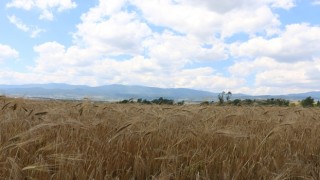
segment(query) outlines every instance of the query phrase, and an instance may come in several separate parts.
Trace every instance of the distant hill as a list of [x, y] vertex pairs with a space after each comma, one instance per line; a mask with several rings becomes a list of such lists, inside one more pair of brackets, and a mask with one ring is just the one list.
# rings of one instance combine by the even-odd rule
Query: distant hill
[[88, 97], [97, 100], [102, 100], [115, 101], [124, 99], [135, 98], [152, 99], [162, 97], [177, 100], [199, 101], [210, 100], [217, 96], [217, 93], [210, 92], [183, 88], [161, 88], [141, 86], [133, 86], [121, 85], [117, 84], [94, 87], [87, 86], [81, 85], [57, 84], [53, 83], [54, 84], [39, 84], [17, 85], [0, 85], [0, 94], [15, 96], [45, 98], [74, 99], [82, 99]]
[[[43, 98], [66, 99], [82, 99], [86, 97], [94, 100], [115, 101], [132, 98], [136, 99], [141, 98], [150, 100], [161, 97], [177, 100], [196, 101], [210, 101], [212, 100], [217, 101], [217, 97], [219, 93], [183, 88], [161, 88], [141, 86], [131, 85], [121, 85], [117, 84], [93, 87], [82, 85], [73, 85], [57, 83], [52, 83], [50, 84], [38, 84], [16, 85], [0, 85], [0, 95], [16, 96], [20, 97]], [[231, 99], [257, 99], [280, 98], [291, 100], [300, 100], [310, 96], [316, 99], [320, 99], [320, 92], [307, 92], [307, 93], [280, 95], [275, 95], [253, 96], [242, 94], [233, 94]]]

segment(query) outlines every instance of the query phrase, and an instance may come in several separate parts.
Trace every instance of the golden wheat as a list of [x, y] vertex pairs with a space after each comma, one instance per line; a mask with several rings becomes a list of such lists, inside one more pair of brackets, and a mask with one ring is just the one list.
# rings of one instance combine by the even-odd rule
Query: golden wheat
[[173, 179], [320, 179], [320, 109], [305, 109], [298, 107], [283, 108], [279, 107], [240, 107], [207, 105], [203, 106], [197, 105], [169, 106], [129, 104], [94, 103], [87, 100], [83, 102], [51, 101], [41, 101], [0, 97], [0, 179]]

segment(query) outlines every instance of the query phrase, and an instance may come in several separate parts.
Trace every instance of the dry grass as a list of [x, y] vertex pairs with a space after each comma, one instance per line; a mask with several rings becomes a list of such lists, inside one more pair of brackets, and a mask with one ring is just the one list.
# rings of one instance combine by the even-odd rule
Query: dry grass
[[84, 102], [37, 101], [0, 97], [0, 179], [140, 179], [320, 179], [320, 109], [304, 109], [297, 107], [286, 108], [274, 107], [225, 107], [192, 105], [176, 106], [141, 105], [133, 104], [121, 105]]

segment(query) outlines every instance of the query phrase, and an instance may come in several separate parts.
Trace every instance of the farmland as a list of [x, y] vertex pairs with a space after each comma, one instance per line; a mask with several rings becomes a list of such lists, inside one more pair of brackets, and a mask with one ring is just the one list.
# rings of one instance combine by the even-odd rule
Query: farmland
[[28, 100], [0, 97], [0, 179], [320, 179], [320, 109], [316, 108], [286, 107], [256, 106], [174, 105], [154, 105], [103, 103], [84, 101], [80, 102]]

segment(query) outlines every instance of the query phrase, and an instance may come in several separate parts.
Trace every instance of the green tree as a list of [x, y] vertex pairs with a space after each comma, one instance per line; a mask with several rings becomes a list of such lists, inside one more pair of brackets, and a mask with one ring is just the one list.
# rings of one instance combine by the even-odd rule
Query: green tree
[[313, 107], [314, 103], [314, 99], [310, 96], [308, 97], [307, 98], [302, 100], [301, 103], [302, 106], [305, 107]]
[[231, 102], [230, 101], [232, 94], [230, 91], [226, 94], [226, 98], [227, 102]]
[[137, 103], [142, 103], [142, 98], [138, 98], [140, 99], [137, 99]]
[[219, 102], [220, 105], [224, 104], [225, 100], [224, 101], [224, 97], [226, 93], [223, 91], [222, 93], [218, 94], [218, 98]]

